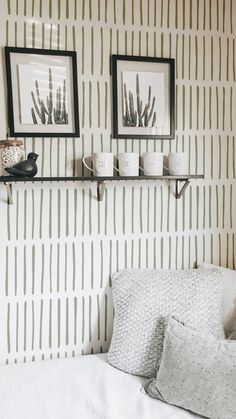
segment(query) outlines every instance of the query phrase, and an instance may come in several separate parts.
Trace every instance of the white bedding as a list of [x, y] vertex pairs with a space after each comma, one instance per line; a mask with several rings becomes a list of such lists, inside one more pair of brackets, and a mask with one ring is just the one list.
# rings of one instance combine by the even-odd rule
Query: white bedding
[[106, 360], [106, 354], [97, 355], [81, 356], [77, 358], [38, 362], [1, 367], [0, 378], [0, 419], [142, 419], [187, 419], [200, 417], [150, 398], [142, 393], [140, 389], [144, 379], [124, 373], [110, 366]]

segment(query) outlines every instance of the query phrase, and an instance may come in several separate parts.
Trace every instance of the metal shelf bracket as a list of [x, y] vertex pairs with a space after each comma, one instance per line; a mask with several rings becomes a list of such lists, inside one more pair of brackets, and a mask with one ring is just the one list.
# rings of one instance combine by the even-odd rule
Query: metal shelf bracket
[[98, 201], [102, 201], [103, 199], [104, 194], [106, 185], [106, 182], [104, 181], [98, 181], [97, 184], [97, 197]]
[[12, 183], [6, 182], [5, 183], [7, 194], [7, 201], [9, 205], [12, 205], [13, 203], [12, 185]]
[[[186, 179], [188, 180], [178, 180], [180, 179], [176, 180], [176, 184], [175, 197], [176, 199], [180, 199], [183, 195], [186, 189], [190, 183], [190, 180]], [[183, 188], [179, 188], [180, 184], [180, 182], [184, 182], [183, 186], [181, 187]]]

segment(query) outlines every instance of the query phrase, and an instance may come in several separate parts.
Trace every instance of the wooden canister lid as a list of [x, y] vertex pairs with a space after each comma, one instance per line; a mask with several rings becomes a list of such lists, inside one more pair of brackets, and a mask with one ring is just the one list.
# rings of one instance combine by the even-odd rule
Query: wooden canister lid
[[23, 145], [23, 141], [15, 139], [16, 138], [7, 138], [9, 139], [1, 140], [0, 141], [0, 147], [3, 146], [5, 147], [10, 146], [21, 146]]

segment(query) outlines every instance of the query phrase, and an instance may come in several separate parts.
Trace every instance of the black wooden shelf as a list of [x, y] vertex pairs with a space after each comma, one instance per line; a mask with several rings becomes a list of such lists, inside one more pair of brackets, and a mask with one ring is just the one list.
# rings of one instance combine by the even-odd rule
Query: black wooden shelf
[[[33, 183], [38, 182], [97, 182], [97, 197], [99, 201], [102, 201], [105, 189], [106, 181], [126, 181], [155, 180], [159, 180], [175, 181], [176, 186], [175, 191], [175, 195], [176, 199], [181, 198], [191, 180], [202, 179], [204, 178], [204, 175], [192, 175], [182, 175], [174, 176], [170, 175], [156, 176], [121, 176], [99, 177], [92, 176], [72, 177], [36, 177], [32, 178], [22, 177], [4, 176], [0, 176], [0, 183], [2, 183], [6, 186], [7, 190], [8, 203], [13, 205], [12, 188], [12, 184], [21, 182], [22, 183], [29, 182]], [[180, 189], [180, 182], [184, 182]]]

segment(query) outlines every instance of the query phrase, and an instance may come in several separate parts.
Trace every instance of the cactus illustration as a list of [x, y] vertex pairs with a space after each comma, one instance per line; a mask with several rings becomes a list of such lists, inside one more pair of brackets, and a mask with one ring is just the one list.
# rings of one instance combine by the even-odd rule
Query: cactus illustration
[[63, 92], [61, 91], [61, 87], [58, 88], [56, 94], [56, 109], [55, 107], [53, 111], [54, 113], [54, 120], [55, 124], [68, 124], [68, 114], [66, 110], [66, 82], [64, 78], [63, 85]]
[[129, 99], [130, 113], [131, 121], [130, 126], [136, 126], [137, 124], [137, 111], [134, 110], [134, 102], [133, 93], [129, 92]]
[[63, 85], [63, 95], [62, 112], [62, 123], [64, 124], [68, 124], [68, 114], [66, 110], [66, 81], [64, 78]]
[[37, 114], [42, 124], [45, 124], [46, 122], [46, 117], [45, 115], [47, 112], [44, 105], [43, 101], [40, 97], [37, 80], [36, 79], [35, 84], [36, 88], [37, 102], [33, 91], [31, 94], [33, 102], [35, 112], [34, 113], [34, 117], [32, 112], [32, 117], [34, 124], [35, 122], [35, 118], [37, 121], [36, 114]]
[[129, 91], [129, 97], [127, 97], [127, 90], [126, 83], [124, 83], [124, 91], [125, 109], [125, 113], [123, 116], [123, 121], [125, 126], [136, 126], [137, 124], [137, 111], [134, 110], [134, 100], [132, 92]]
[[52, 119], [53, 107], [53, 89], [52, 76], [52, 72], [50, 67], [49, 69], [49, 93], [47, 97], [47, 101], [48, 115], [48, 124], [52, 124], [53, 123]]
[[140, 93], [139, 80], [139, 76], [140, 75], [136, 74], [136, 88], [137, 104], [138, 122], [138, 126], [141, 127], [143, 127], [143, 121], [142, 123], [143, 115], [143, 111], [142, 102], [140, 98]]
[[56, 107], [54, 107], [53, 98], [53, 91], [52, 70], [53, 69], [49, 68], [48, 81], [48, 94], [46, 98], [46, 106], [43, 99], [41, 98], [38, 80], [35, 80], [35, 92], [31, 91], [31, 95], [33, 103], [33, 107], [31, 108], [31, 112], [33, 123], [36, 124], [38, 123], [37, 116], [42, 124], [68, 124], [68, 114], [66, 110], [66, 79], [63, 80], [63, 87], [58, 87], [56, 93]]
[[54, 108], [54, 120], [55, 124], [60, 124], [61, 108], [61, 90], [60, 86], [57, 90], [56, 95], [56, 108]]
[[[149, 86], [148, 102], [146, 106], [145, 107], [143, 114], [144, 120], [144, 126], [147, 127], [149, 126], [149, 123], [153, 115], [154, 108], [155, 104], [155, 97], [153, 97], [152, 102], [152, 106], [151, 103], [151, 86]], [[153, 121], [152, 122], [153, 124]]]
[[124, 83], [124, 95], [125, 107], [125, 111], [123, 116], [123, 120], [124, 126], [129, 126], [130, 116], [128, 103], [127, 92], [126, 83]]
[[37, 124], [37, 119], [35, 113], [34, 108], [31, 108], [31, 113], [34, 125], [35, 124]]
[[38, 116], [42, 124], [46, 124], [46, 115], [48, 115], [48, 112], [45, 106], [44, 102], [41, 98], [39, 88], [38, 81], [36, 80], [35, 79], [36, 98], [35, 97], [34, 92], [31, 92], [31, 94], [34, 106], [34, 110], [37, 112], [32, 113], [32, 118], [35, 125], [35, 118], [37, 122], [36, 114], [37, 113]]
[[[154, 127], [156, 123], [157, 115], [154, 111], [156, 100], [155, 96], [152, 97], [152, 89], [149, 85], [148, 92], [148, 96], [147, 103], [143, 107], [143, 102], [140, 97], [140, 84], [139, 75], [137, 72], [136, 77], [136, 102], [134, 100], [134, 95], [131, 91], [127, 92], [127, 86], [124, 82], [124, 111], [123, 120], [124, 126], [131, 126], [146, 127], [150, 126]], [[135, 103], [137, 108], [135, 110]]]
[[152, 121], [152, 125], [150, 126], [155, 127], [156, 123], [157, 115], [156, 117], [156, 112], [154, 112]]

